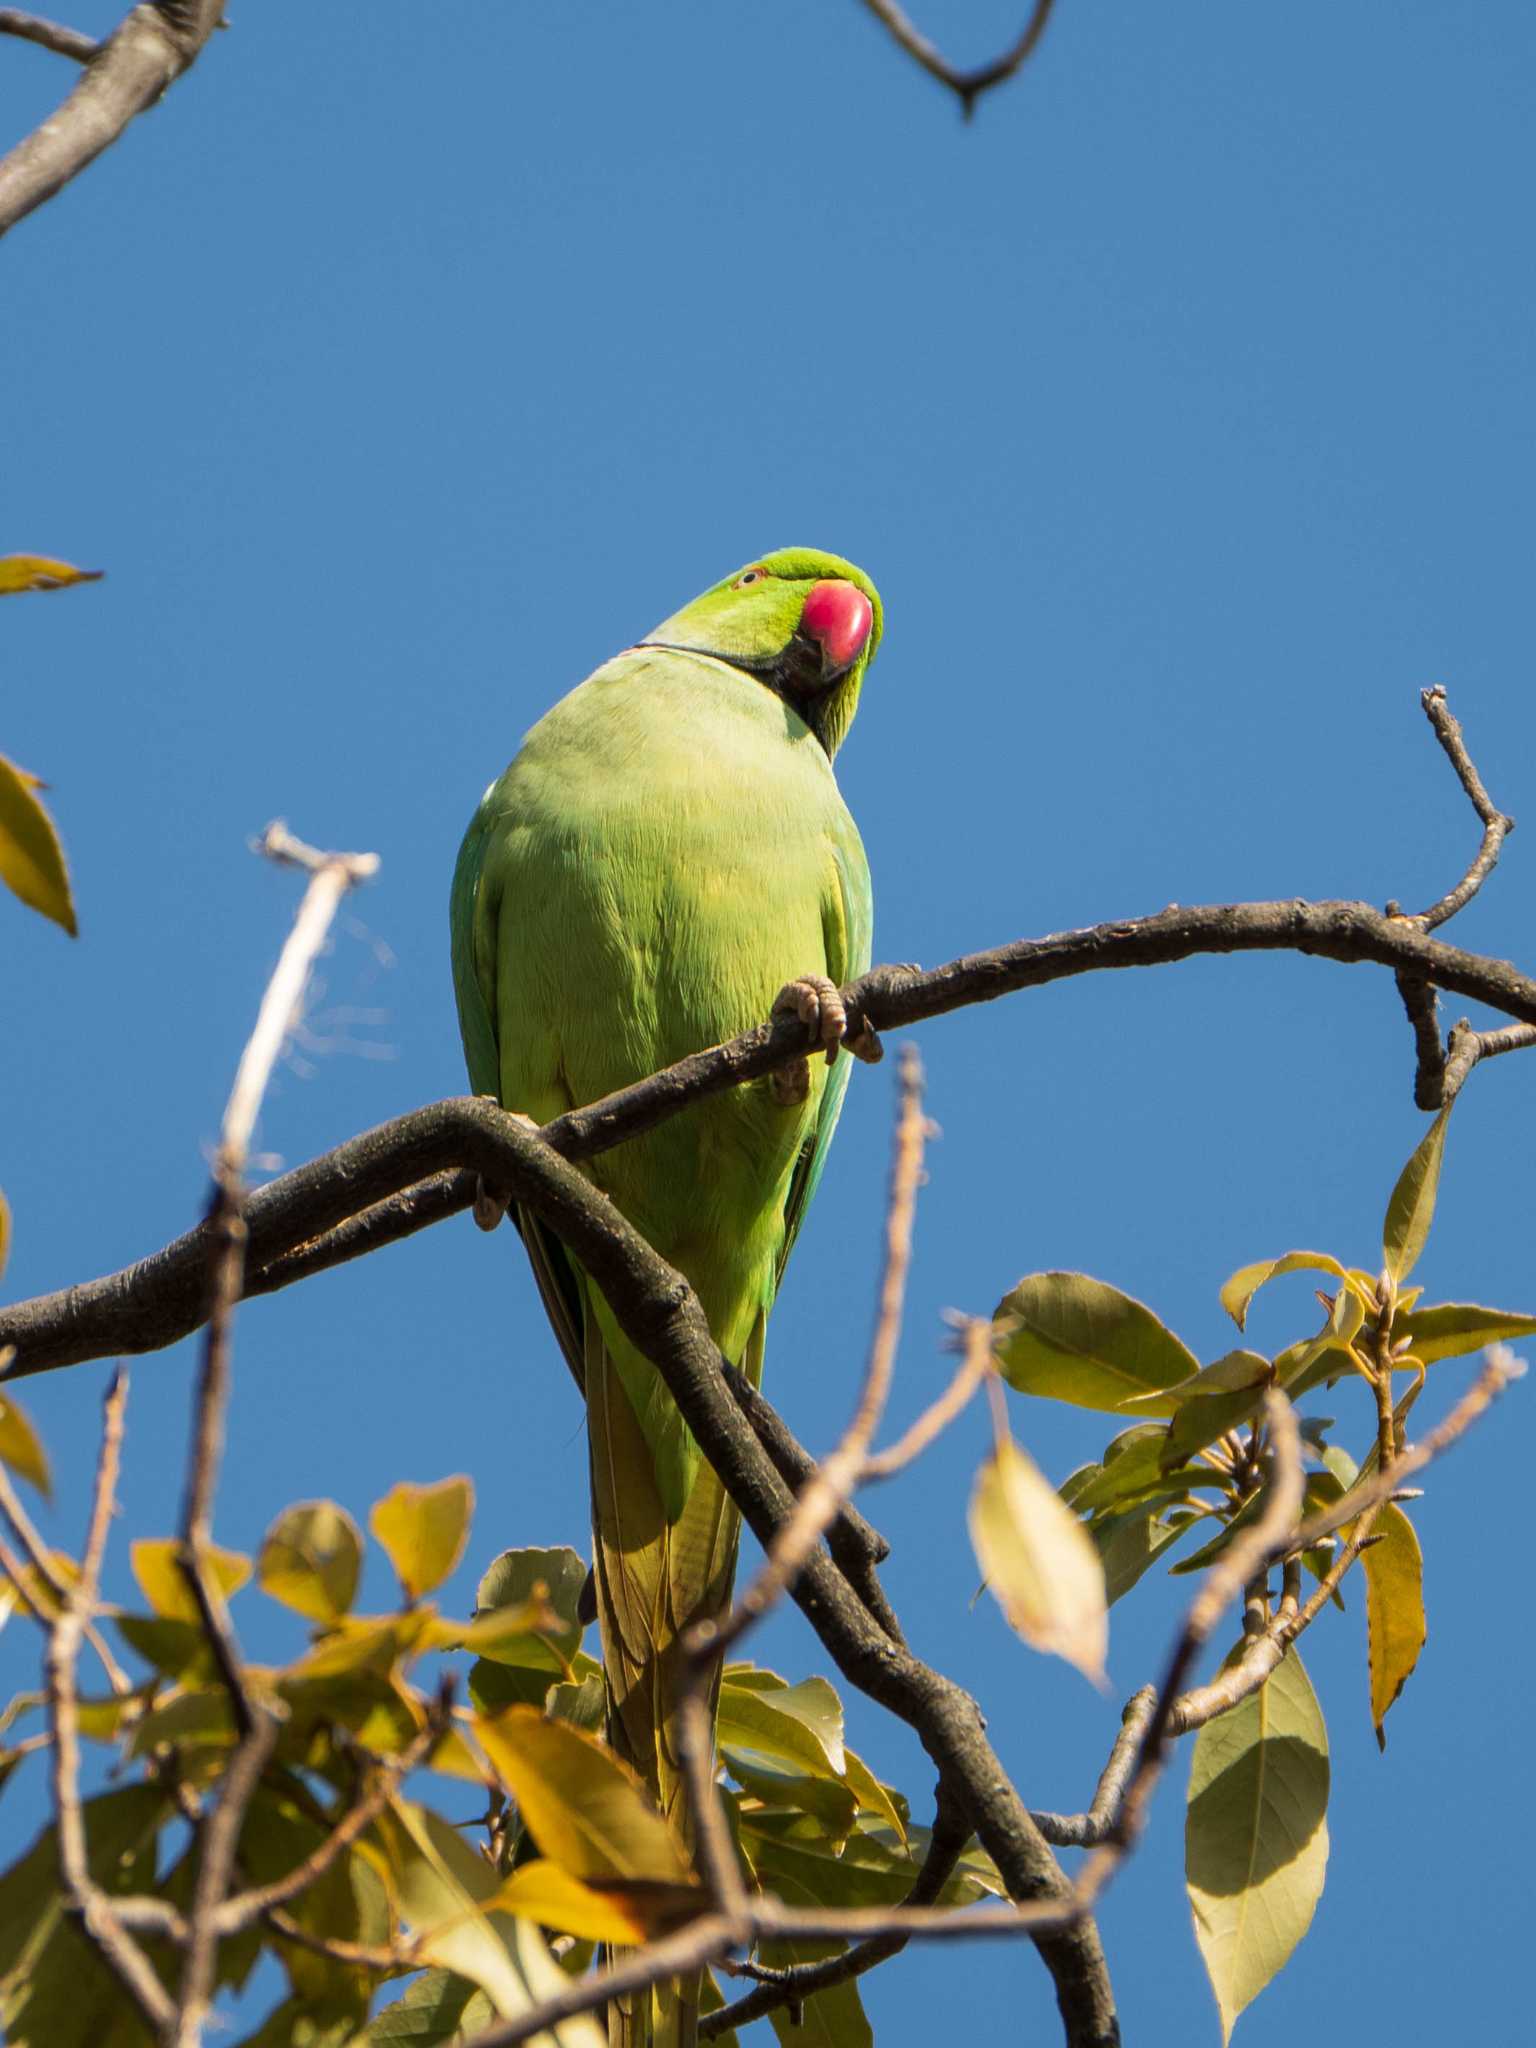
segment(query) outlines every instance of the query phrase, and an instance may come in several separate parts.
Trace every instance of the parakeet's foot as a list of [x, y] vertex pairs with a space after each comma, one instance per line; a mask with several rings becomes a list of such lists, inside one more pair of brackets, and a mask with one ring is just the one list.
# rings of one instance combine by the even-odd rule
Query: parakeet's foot
[[[828, 1065], [832, 1064], [841, 1045], [856, 1057], [872, 1063], [884, 1057], [878, 1036], [864, 1022], [853, 1036], [849, 1036], [847, 1011], [836, 984], [824, 976], [803, 976], [785, 986], [772, 1005], [773, 1015], [789, 1012], [816, 1031]], [[774, 1071], [769, 1077], [776, 1102], [791, 1107], [805, 1101], [809, 1093], [808, 1059], [802, 1055]]]
[[[495, 1229], [507, 1213], [512, 1197], [504, 1191], [488, 1187], [483, 1179], [478, 1179], [471, 1213], [478, 1227], [487, 1231]], [[537, 1121], [523, 1112], [508, 1112], [516, 1122], [535, 1135], [540, 1131]]]

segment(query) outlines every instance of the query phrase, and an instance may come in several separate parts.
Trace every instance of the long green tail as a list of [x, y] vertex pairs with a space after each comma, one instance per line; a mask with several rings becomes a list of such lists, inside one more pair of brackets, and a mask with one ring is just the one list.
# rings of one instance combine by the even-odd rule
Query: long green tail
[[[616, 1368], [604, 1345], [594, 1316], [587, 1317], [584, 1358], [591, 1463], [595, 1575], [608, 1696], [610, 1743], [641, 1775], [661, 1811], [673, 1821], [691, 1852], [696, 1834], [679, 1755], [674, 1706], [682, 1637], [693, 1622], [723, 1613], [731, 1596], [741, 1519], [709, 1464], [702, 1462], [679, 1520], [668, 1524], [657, 1489], [652, 1457]], [[693, 2048], [697, 2037], [700, 1979], [665, 1982], [651, 1991], [609, 2004], [609, 2041], [616, 2048]], [[760, 1371], [762, 1321], [749, 1349]]]

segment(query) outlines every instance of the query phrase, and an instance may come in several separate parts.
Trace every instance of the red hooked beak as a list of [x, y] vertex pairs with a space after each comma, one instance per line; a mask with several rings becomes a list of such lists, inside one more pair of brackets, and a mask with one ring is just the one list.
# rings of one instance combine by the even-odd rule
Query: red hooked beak
[[827, 676], [843, 673], [857, 660], [868, 640], [873, 621], [872, 605], [864, 593], [849, 581], [839, 579], [817, 582], [809, 593], [801, 614], [800, 631], [821, 648], [823, 674]]

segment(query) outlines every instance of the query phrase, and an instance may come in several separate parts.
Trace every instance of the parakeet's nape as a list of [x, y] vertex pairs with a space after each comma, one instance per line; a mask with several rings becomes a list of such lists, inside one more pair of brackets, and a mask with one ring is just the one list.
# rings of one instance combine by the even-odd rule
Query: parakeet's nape
[[[756, 1381], [762, 1372], [765, 1327], [789, 1250], [820, 1176], [849, 1073], [833, 989], [869, 967], [872, 911], [868, 863], [831, 771], [881, 634], [881, 602], [867, 576], [835, 555], [790, 548], [750, 564], [694, 600], [564, 698], [537, 724], [477, 810], [460, 851], [452, 892], [453, 967], [471, 1086], [542, 1124], [764, 1020], [780, 999], [818, 1021], [829, 1053], [702, 1103], [589, 1163], [592, 1179], [697, 1292], [723, 1354]], [[517, 1216], [548, 1315], [588, 1404], [595, 1574], [613, 1742], [691, 1841], [672, 1710], [678, 1641], [689, 1625], [728, 1604], [740, 1522], [653, 1367], [624, 1339], [600, 1291], [542, 1225]], [[695, 2038], [698, 1986], [683, 1984], [611, 2011], [611, 2039], [684, 2047]], [[847, 1049], [878, 1058], [871, 1036]]]

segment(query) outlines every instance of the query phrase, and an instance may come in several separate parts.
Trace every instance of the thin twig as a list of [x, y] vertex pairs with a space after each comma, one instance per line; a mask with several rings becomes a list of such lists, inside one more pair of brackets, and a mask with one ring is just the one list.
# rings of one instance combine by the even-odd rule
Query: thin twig
[[[251, 1137], [273, 1067], [300, 1012], [310, 974], [345, 893], [378, 870], [376, 855], [319, 855], [274, 823], [257, 848], [278, 861], [302, 866], [311, 876], [294, 923], [263, 996], [254, 1029], [240, 1061], [224, 1117], [214, 1173], [209, 1321], [196, 1397], [178, 1556], [224, 1684], [240, 1738], [203, 1818], [171, 2048], [196, 2048], [208, 2013], [241, 1828], [281, 1726], [277, 1710], [257, 1698], [248, 1683], [221, 1588], [212, 1566], [212, 1508], [223, 1444], [235, 1307], [241, 1295], [247, 1236], [244, 1214], [244, 1173]], [[244, 1925], [293, 1893], [265, 1888], [269, 1895], [233, 1924]]]
[[[1465, 1019], [1452, 1033], [1448, 1046], [1440, 1043], [1436, 990], [1427, 972], [1404, 968], [1397, 971], [1397, 985], [1414, 1032], [1416, 1050], [1415, 1103], [1421, 1110], [1434, 1111], [1450, 1105], [1478, 1058], [1536, 1043], [1536, 1029], [1487, 1034], [1486, 1044]], [[1442, 685], [1421, 692], [1421, 705], [1484, 829], [1476, 855], [1459, 882], [1426, 910], [1403, 920], [1426, 933], [1451, 919], [1477, 894], [1497, 863], [1504, 839], [1514, 830], [1516, 821], [1495, 806], [1469, 753], [1460, 723], [1451, 712]], [[1399, 916], [1398, 905], [1388, 904], [1388, 915]]]
[[1451, 919], [1475, 896], [1497, 863], [1504, 838], [1515, 829], [1515, 820], [1499, 810], [1490, 797], [1467, 750], [1461, 726], [1449, 709], [1444, 686], [1434, 686], [1421, 693], [1421, 704], [1485, 831], [1477, 853], [1460, 882], [1412, 921], [1426, 932]]
[[[59, 1573], [48, 1549], [30, 1518], [3, 1465], [0, 1465], [0, 1510], [30, 1560], [38, 1576], [60, 1607], [68, 1599], [68, 1584]], [[82, 1618], [83, 1635], [100, 1660], [113, 1692], [122, 1695], [133, 1691], [132, 1684], [105, 1641], [90, 1614]], [[8, 1552], [0, 1556], [0, 1565], [12, 1579], [25, 1606], [37, 1612], [26, 1592], [24, 1581], [19, 1577]]]
[[1037, 1811], [1032, 1815], [1044, 1838], [1055, 1847], [1093, 1847], [1107, 1839], [1114, 1828], [1127, 1784], [1158, 1698], [1156, 1689], [1149, 1684], [1134, 1694], [1123, 1709], [1122, 1725], [1087, 1812], [1071, 1815]]
[[[1536, 1045], [1536, 1025], [1517, 1024], [1486, 1032], [1478, 1032], [1465, 1017], [1452, 1030], [1442, 1065], [1438, 1106], [1446, 1106], [1453, 1101], [1474, 1066], [1484, 1059]], [[1436, 1103], [1421, 1103], [1420, 1107], [1436, 1107]]]
[[222, 1939], [243, 1931], [261, 1917], [307, 1891], [378, 1818], [405, 1779], [433, 1750], [451, 1723], [453, 1680], [447, 1676], [428, 1710], [422, 1728], [398, 1754], [380, 1762], [370, 1787], [349, 1809], [311, 1853], [279, 1879], [229, 1896], [213, 1915], [216, 1932]]
[[261, 1917], [279, 1936], [313, 1953], [332, 1960], [382, 1973], [404, 1972], [420, 1967], [419, 1943], [413, 1941], [396, 1942], [387, 1947], [378, 1947], [318, 1934], [305, 1927], [280, 1907], [271, 1907]]
[[1264, 1394], [1262, 1414], [1269, 1449], [1270, 1477], [1260, 1513], [1252, 1524], [1238, 1532], [1211, 1565], [1186, 1614], [1145, 1725], [1111, 1831], [1103, 1845], [1094, 1851], [1078, 1876], [1081, 1883], [1107, 1858], [1112, 1859], [1133, 1843], [1140, 1829], [1172, 1735], [1171, 1718], [1187, 1673], [1223, 1613], [1286, 1542], [1296, 1524], [1303, 1497], [1304, 1479], [1300, 1436], [1293, 1406], [1273, 1387]]
[[1055, 0], [1036, 0], [1030, 18], [1018, 39], [995, 60], [973, 69], [963, 70], [950, 64], [893, 0], [864, 0], [865, 5], [887, 29], [897, 43], [930, 75], [956, 93], [968, 119], [980, 94], [1012, 77], [1032, 55], [1048, 23]]
[[860, 1472], [860, 1482], [885, 1480], [912, 1463], [963, 1410], [992, 1367], [993, 1324], [981, 1318], [966, 1319], [962, 1335], [962, 1362], [947, 1387], [892, 1446], [865, 1459]]
[[52, 1789], [56, 1818], [60, 1879], [64, 1895], [84, 1934], [120, 1982], [151, 2029], [158, 2033], [173, 2018], [174, 2006], [150, 1963], [115, 1911], [113, 1900], [92, 1878], [79, 1783], [80, 1759], [76, 1668], [84, 1621], [96, 1598], [103, 1553], [113, 1507], [120, 1458], [127, 1379], [121, 1369], [114, 1375], [105, 1401], [103, 1431], [87, 1541], [79, 1580], [70, 1588], [61, 1611], [51, 1627], [45, 1659], [45, 1679], [53, 1738]]
[[100, 42], [89, 35], [19, 9], [4, 7], [0, 9], [0, 34], [26, 40], [60, 55], [82, 63], [89, 62], [101, 48]]

